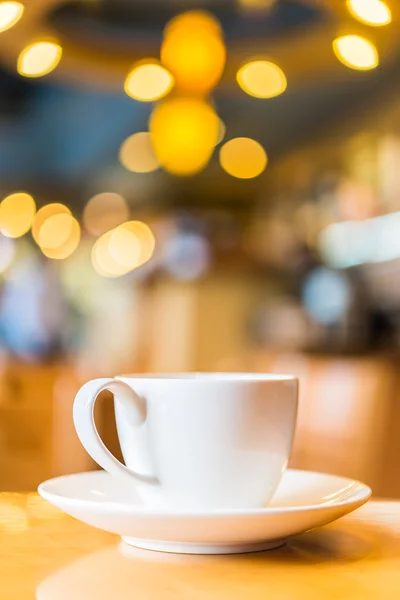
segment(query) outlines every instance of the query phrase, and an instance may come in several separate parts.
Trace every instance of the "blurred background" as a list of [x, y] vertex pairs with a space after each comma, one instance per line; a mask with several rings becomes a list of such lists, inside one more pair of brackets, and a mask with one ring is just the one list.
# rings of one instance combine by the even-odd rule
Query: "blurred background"
[[[32, 0], [0, 4], [0, 490], [29, 490], [50, 476], [94, 468], [74, 434], [70, 409], [76, 392], [87, 379], [125, 372], [226, 371], [293, 372], [301, 378], [301, 406], [292, 466], [348, 475], [369, 482], [377, 496], [400, 497], [400, 388], [399, 384], [400, 324], [400, 6], [393, 0], [102, 0]], [[106, 444], [118, 455], [111, 403], [107, 397], [99, 403], [97, 420]]]

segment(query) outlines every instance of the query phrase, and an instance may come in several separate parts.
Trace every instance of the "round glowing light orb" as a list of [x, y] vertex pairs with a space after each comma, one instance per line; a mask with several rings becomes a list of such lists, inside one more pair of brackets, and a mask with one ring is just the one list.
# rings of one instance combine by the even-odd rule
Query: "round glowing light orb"
[[174, 84], [174, 78], [168, 70], [160, 64], [154, 63], [145, 64], [141, 63], [133, 68], [126, 78], [124, 87], [126, 94], [136, 100], [144, 102], [150, 102], [160, 99], [168, 94], [171, 90]]
[[40, 77], [49, 73], [55, 69], [61, 60], [62, 54], [62, 49], [60, 45], [54, 42], [44, 41], [40, 41], [32, 44], [23, 49], [18, 59], [17, 68], [19, 74], [26, 77]]
[[0, 203], [0, 230], [6, 237], [15, 238], [21, 237], [28, 232], [32, 225], [36, 211], [36, 205], [33, 197], [26, 193], [20, 192], [9, 195]]
[[39, 240], [43, 237], [43, 242], [52, 244], [50, 248], [40, 245], [41, 250], [46, 257], [56, 260], [62, 260], [67, 258], [72, 255], [79, 245], [81, 234], [80, 226], [78, 222], [72, 215], [64, 214], [59, 214], [51, 217], [45, 221], [40, 230], [39, 235]]
[[109, 245], [114, 229], [100, 236], [93, 246], [91, 254], [91, 261], [93, 266], [97, 273], [104, 277], [115, 278], [127, 274], [130, 268], [120, 264], [110, 254]]
[[268, 159], [264, 148], [256, 141], [252, 139], [243, 137], [230, 140], [223, 145], [220, 150], [220, 163], [223, 169], [229, 174], [234, 177], [242, 179], [248, 179], [256, 177], [262, 173], [266, 167]]
[[58, 248], [66, 243], [70, 237], [73, 224], [73, 219], [70, 214], [55, 214], [44, 221], [39, 231], [38, 238], [38, 246], [48, 249], [54, 249]]
[[6, 31], [15, 25], [21, 18], [24, 12], [24, 6], [20, 2], [10, 1], [0, 2], [0, 32]]
[[216, 86], [222, 75], [226, 60], [226, 49], [222, 38], [216, 30], [215, 20], [211, 20], [209, 25], [197, 26], [196, 19], [191, 19], [189, 12], [184, 26], [177, 24], [168, 27], [161, 49], [161, 61], [174, 76], [177, 89], [184, 93], [195, 95], [204, 95]]
[[84, 209], [83, 216], [83, 223], [87, 231], [92, 235], [99, 236], [121, 224], [129, 218], [129, 208], [125, 199], [120, 194], [109, 192], [104, 192], [94, 196], [89, 200]]
[[37, 244], [39, 245], [39, 233], [44, 222], [51, 217], [57, 215], [61, 214], [65, 214], [70, 215], [71, 213], [70, 209], [66, 206], [60, 203], [50, 203], [40, 208], [37, 212], [34, 219], [32, 226], [32, 235]]
[[379, 64], [379, 57], [377, 49], [372, 42], [358, 35], [347, 35], [335, 39], [333, 43], [333, 47], [336, 57], [347, 67], [357, 70], [368, 70], [376, 68]]
[[164, 30], [164, 38], [181, 30], [193, 30], [195, 29], [205, 31], [217, 37], [222, 37], [222, 28], [217, 18], [213, 16], [210, 12], [202, 10], [189, 10], [178, 15], [169, 21]]
[[241, 67], [237, 73], [237, 81], [240, 87], [248, 94], [254, 97], [261, 98], [270, 98], [275, 97], [283, 93], [287, 87], [287, 81], [284, 72], [278, 66], [271, 62], [260, 60], [256, 60], [248, 63]]
[[[156, 243], [155, 237], [151, 229], [146, 223], [139, 221], [129, 221], [119, 226], [114, 231], [109, 244], [110, 252], [119, 263], [129, 267], [132, 270], [146, 263], [153, 255]], [[121, 251], [125, 243], [126, 249], [130, 245], [139, 245], [139, 252], [137, 256], [134, 251], [130, 252], [125, 252], [124, 258]], [[117, 259], [116, 253], [119, 253], [121, 259]], [[118, 244], [120, 249], [117, 249]]]
[[219, 127], [219, 120], [213, 108], [206, 102], [200, 99], [192, 98], [180, 98], [176, 97], [167, 100], [155, 107], [150, 119], [150, 132], [155, 153], [162, 166], [168, 171], [176, 175], [183, 176], [191, 175], [203, 169], [209, 161], [218, 139]]
[[349, 11], [355, 18], [364, 23], [373, 26], [381, 26], [389, 24], [392, 20], [391, 10], [387, 4], [381, 0], [347, 0], [347, 6]]
[[148, 225], [139, 221], [129, 221], [106, 233], [97, 240], [93, 247], [91, 258], [94, 269], [101, 275], [105, 277], [118, 277], [126, 274], [147, 262], [153, 254], [155, 246], [155, 239], [153, 233]]
[[128, 137], [121, 146], [119, 156], [120, 161], [123, 166], [130, 171], [140, 173], [148, 173], [156, 170], [161, 166], [154, 151], [150, 133], [146, 132], [138, 132]]

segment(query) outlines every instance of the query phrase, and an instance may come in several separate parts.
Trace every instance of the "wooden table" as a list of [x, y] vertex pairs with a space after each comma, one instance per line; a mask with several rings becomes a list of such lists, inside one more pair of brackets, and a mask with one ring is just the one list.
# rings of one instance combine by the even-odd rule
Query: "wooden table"
[[386, 600], [400, 598], [400, 502], [371, 502], [354, 513], [333, 524], [293, 539], [283, 548], [268, 552], [244, 555], [211, 557], [172, 555], [142, 551], [125, 546], [114, 536], [88, 527], [54, 509], [35, 494], [0, 494], [0, 600], [148, 600], [268, 600]]

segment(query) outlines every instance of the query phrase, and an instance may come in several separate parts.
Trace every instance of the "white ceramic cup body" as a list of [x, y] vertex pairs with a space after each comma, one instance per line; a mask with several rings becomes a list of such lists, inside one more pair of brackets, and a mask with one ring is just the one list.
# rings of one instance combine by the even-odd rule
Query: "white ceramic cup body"
[[[294, 435], [297, 411], [298, 383], [297, 378], [287, 375], [241, 374], [176, 374], [178, 375], [121, 376], [96, 387], [114, 391], [116, 420], [120, 444], [127, 469], [114, 459], [109, 462], [102, 453], [107, 451], [104, 446], [100, 450], [94, 445], [103, 443], [86, 433], [90, 427], [88, 413], [93, 423], [93, 389], [91, 399], [84, 391], [88, 384], [78, 393], [74, 409], [74, 419], [78, 434], [84, 446], [97, 462], [111, 473], [136, 480], [136, 486], [144, 501], [149, 505], [193, 509], [261, 507], [270, 502], [289, 460]], [[129, 401], [130, 389], [133, 397]]]

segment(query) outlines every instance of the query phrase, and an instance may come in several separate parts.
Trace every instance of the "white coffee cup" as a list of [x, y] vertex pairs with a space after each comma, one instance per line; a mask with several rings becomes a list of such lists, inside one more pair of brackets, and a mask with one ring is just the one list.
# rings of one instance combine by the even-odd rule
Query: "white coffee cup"
[[[194, 510], [262, 507], [271, 500], [289, 460], [295, 428], [297, 410], [298, 382], [292, 375], [252, 374], [188, 373], [184, 374], [119, 376], [114, 379], [96, 379], [85, 384], [77, 394], [73, 410], [75, 427], [82, 444], [96, 462], [115, 477], [122, 477], [134, 484], [145, 503], [151, 506]], [[116, 420], [119, 440], [126, 467], [113, 456], [100, 439], [93, 417], [94, 405], [97, 397], [102, 390], [109, 390], [114, 394]]]

